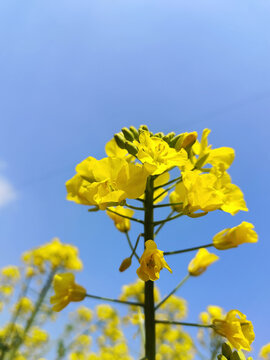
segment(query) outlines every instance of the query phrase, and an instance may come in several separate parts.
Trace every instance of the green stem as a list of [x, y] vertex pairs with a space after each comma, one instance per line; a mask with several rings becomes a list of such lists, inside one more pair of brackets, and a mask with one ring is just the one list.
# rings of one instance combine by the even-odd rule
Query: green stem
[[168, 192], [172, 189], [179, 183], [183, 180], [182, 179], [182, 177], [180, 177], [181, 179], [182, 180], [180, 180], [174, 184], [170, 186], [170, 187], [166, 189], [161, 193], [154, 198], [154, 202], [160, 197], [164, 195], [164, 194]]
[[178, 202], [176, 203], [172, 203], [164, 204], [154, 205], [154, 208], [168, 207], [171, 206], [181, 205], [184, 203], [182, 202]]
[[40, 308], [51, 286], [51, 284], [53, 280], [54, 275], [58, 269], [54, 268], [56, 269], [52, 269], [49, 275], [47, 280], [42, 289], [35, 305], [35, 307], [30, 317], [27, 322], [22, 335], [20, 339], [17, 344], [13, 347], [9, 358], [10, 360], [14, 359], [15, 354], [23, 343], [27, 334], [31, 327]]
[[[163, 227], [165, 224], [165, 222], [163, 222], [163, 224], [162, 222], [156, 231], [155, 230], [154, 237], [158, 236], [157, 235]], [[166, 220], [171, 218], [171, 217], [174, 213], [176, 211], [172, 210], [167, 217]]]
[[211, 247], [215, 245], [212, 243], [210, 244], [208, 244], [200, 246], [189, 248], [181, 250], [166, 252], [164, 252], [164, 255], [171, 255], [183, 253], [192, 251], [197, 250], [203, 248]]
[[156, 221], [152, 224], [154, 224], [154, 226], [165, 223], [169, 221], [171, 221], [184, 215], [185, 214], [181, 213], [180, 214], [173, 216], [175, 217], [169, 217], [171, 218], [167, 217], [166, 219], [158, 221]]
[[111, 302], [124, 304], [128, 305], [144, 307], [144, 304], [142, 303], [136, 302], [124, 301], [116, 299], [109, 298], [105, 297], [98, 296], [90, 294], [86, 294], [86, 297], [100, 300], [107, 301]]
[[176, 178], [172, 180], [171, 180], [168, 182], [164, 184], [154, 187], [154, 190], [157, 190], [158, 189], [169, 185], [180, 180], [182, 180], [182, 176], [180, 176]]
[[[154, 282], [150, 280], [145, 283], [145, 304], [144, 308], [145, 320], [145, 357], [149, 360], [155, 360], [156, 352], [155, 326], [155, 319], [154, 296]], [[145, 206], [144, 229], [144, 236], [145, 242], [149, 240], [154, 238], [154, 224], [153, 220], [154, 216], [153, 199], [153, 184], [154, 180], [153, 177], [149, 176], [147, 182], [145, 193], [145, 201], [144, 206]]]
[[206, 325], [194, 323], [183, 322], [173, 321], [159, 320], [154, 321], [158, 324], [158, 323], [162, 324], [173, 325], [178, 325], [187, 326], [196, 327], [207, 328], [211, 328], [214, 326], [212, 325]]
[[143, 207], [139, 207], [131, 205], [126, 203], [125, 206], [127, 206], [127, 207], [135, 210], [139, 210], [144, 211], [144, 208]]
[[128, 232], [127, 231], [125, 232], [128, 243], [132, 251], [132, 255], [131, 256], [135, 255], [138, 261], [140, 260], [140, 259], [137, 253], [136, 252], [136, 248], [138, 244], [138, 241], [141, 235], [141, 233], [139, 236], [136, 242], [135, 247], [133, 247], [133, 246], [130, 239]]
[[164, 303], [168, 300], [170, 296], [171, 296], [186, 282], [190, 276], [189, 274], [187, 275], [186, 275], [184, 279], [182, 279], [178, 285], [163, 299], [161, 300], [159, 304], [156, 305], [155, 310], [156, 310]]
[[142, 224], [144, 224], [144, 220], [143, 222], [142, 220], [127, 216], [128, 215], [123, 215], [119, 213], [108, 208], [106, 210], [112, 213], [121, 217], [126, 218], [133, 221], [138, 222]]

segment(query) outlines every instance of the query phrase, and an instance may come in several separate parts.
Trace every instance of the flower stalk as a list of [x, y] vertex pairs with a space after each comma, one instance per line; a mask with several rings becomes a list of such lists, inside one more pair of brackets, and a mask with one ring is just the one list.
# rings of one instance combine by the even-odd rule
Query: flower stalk
[[[155, 360], [156, 350], [155, 325], [155, 316], [154, 293], [154, 282], [150, 280], [145, 283], [145, 304], [144, 308], [145, 318], [145, 357], [149, 360]], [[154, 238], [154, 224], [153, 220], [154, 216], [153, 197], [153, 191], [154, 193], [153, 184], [154, 178], [149, 175], [147, 182], [145, 193], [145, 203], [144, 232], [144, 236], [145, 242], [149, 240]]]

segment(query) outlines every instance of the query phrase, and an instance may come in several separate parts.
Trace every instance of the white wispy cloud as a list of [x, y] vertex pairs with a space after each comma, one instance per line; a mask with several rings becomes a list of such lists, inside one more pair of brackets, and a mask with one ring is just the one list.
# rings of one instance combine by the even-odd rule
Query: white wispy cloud
[[16, 194], [15, 190], [9, 181], [4, 177], [0, 175], [0, 208], [1, 208], [5, 206], [16, 199]]

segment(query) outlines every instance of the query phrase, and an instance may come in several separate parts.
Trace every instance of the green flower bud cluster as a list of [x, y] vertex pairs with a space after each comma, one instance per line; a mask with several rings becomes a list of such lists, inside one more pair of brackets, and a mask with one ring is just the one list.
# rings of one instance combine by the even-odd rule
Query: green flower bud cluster
[[183, 147], [187, 148], [192, 146], [196, 138], [192, 139], [189, 143], [186, 143], [186, 134], [180, 134], [176, 135], [173, 131], [165, 135], [162, 131], [155, 134], [149, 131], [147, 125], [141, 125], [138, 130], [133, 126], [128, 127], [123, 127], [120, 132], [114, 135], [114, 138], [118, 146], [122, 149], [126, 149], [131, 155], [136, 156], [138, 152], [138, 147], [134, 144], [134, 140], [138, 141], [140, 133], [144, 131], [148, 131], [152, 137], [153, 136], [158, 137], [164, 140], [171, 148], [175, 148], [178, 151]]
[[241, 351], [232, 351], [231, 347], [226, 343], [223, 343], [222, 346], [222, 354], [220, 354], [217, 356], [218, 360], [253, 360], [252, 357], [250, 357], [246, 358], [245, 354], [240, 350]]

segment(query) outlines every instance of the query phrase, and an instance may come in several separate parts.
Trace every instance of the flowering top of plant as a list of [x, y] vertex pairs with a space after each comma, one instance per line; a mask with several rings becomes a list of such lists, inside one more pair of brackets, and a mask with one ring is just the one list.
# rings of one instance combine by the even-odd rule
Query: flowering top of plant
[[63, 244], [58, 238], [53, 238], [51, 242], [29, 251], [25, 252], [22, 257], [22, 260], [28, 265], [35, 267], [42, 272], [44, 271], [47, 263], [51, 268], [61, 268], [71, 270], [82, 270], [82, 263], [79, 257], [78, 250], [75, 246], [67, 244]]

